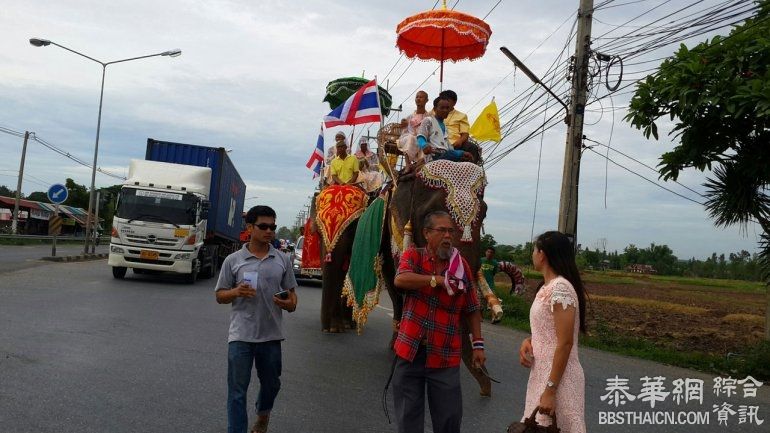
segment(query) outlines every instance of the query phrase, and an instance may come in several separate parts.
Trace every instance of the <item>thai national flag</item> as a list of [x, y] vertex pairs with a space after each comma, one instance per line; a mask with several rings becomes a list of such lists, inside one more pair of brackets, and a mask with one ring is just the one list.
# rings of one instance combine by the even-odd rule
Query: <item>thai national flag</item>
[[314, 178], [320, 176], [321, 172], [323, 166], [325, 161], [324, 156], [324, 142], [323, 129], [322, 127], [318, 137], [316, 146], [307, 163], [306, 162], [306, 167], [310, 169], [314, 172]]
[[343, 125], [352, 125], [375, 122], [381, 121], [381, 111], [378, 97], [376, 80], [372, 80], [361, 88], [341, 105], [337, 107], [324, 118], [324, 125], [328, 128]]

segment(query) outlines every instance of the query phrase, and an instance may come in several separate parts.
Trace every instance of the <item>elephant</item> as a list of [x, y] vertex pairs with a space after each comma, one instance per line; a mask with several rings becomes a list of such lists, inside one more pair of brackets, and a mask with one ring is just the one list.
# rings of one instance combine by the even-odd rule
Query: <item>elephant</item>
[[[398, 323], [403, 311], [403, 296], [393, 284], [398, 257], [403, 246], [399, 244], [402, 239], [402, 230], [407, 232], [403, 236], [408, 236], [408, 228], [404, 230], [405, 226], [410, 225], [414, 244], [419, 247], [425, 246], [426, 241], [422, 233], [424, 216], [433, 211], [447, 211], [447, 192], [442, 189], [435, 189], [416, 177], [406, 178], [402, 176], [391, 195], [383, 238], [382, 252], [383, 262], [382, 272], [384, 281], [392, 302], [394, 311], [393, 325], [394, 329], [392, 344], [396, 335]], [[470, 234], [470, 243], [467, 238], [463, 242], [463, 229], [456, 231], [453, 237], [453, 242], [470, 266], [477, 283], [481, 285], [480, 289], [490, 306], [496, 306], [495, 315], [499, 319], [502, 313], [497, 297], [492, 294], [480, 272], [480, 254], [481, 224], [486, 215], [487, 207], [482, 197], [480, 197], [477, 217], [470, 227], [470, 233], [465, 230], [465, 235]], [[487, 396], [491, 395], [491, 381], [487, 375], [471, 366], [471, 354], [470, 341], [463, 337], [463, 361], [480, 386], [482, 395]]]
[[[354, 214], [337, 238], [333, 248], [329, 251], [328, 239], [322, 238], [320, 244], [322, 283], [321, 322], [322, 333], [341, 333], [350, 328], [354, 328], [355, 324], [352, 318], [352, 308], [348, 306], [346, 301], [342, 296], [342, 289], [350, 260], [358, 219]], [[310, 210], [311, 229], [315, 233], [319, 232], [317, 193], [312, 202]], [[363, 201], [357, 205], [365, 207], [369, 197], [362, 193], [363, 195], [357, 198]]]

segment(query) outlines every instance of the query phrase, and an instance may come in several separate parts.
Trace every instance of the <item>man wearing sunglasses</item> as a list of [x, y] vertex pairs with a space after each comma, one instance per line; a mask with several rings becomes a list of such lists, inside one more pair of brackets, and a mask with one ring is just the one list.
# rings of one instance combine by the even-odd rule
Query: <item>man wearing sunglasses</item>
[[232, 304], [231, 311], [228, 344], [228, 433], [246, 433], [248, 424], [247, 405], [247, 392], [254, 364], [261, 384], [256, 402], [257, 419], [250, 433], [266, 433], [271, 410], [281, 385], [280, 378], [282, 365], [281, 352], [281, 341], [285, 340], [282, 320], [284, 311], [293, 312], [297, 306], [296, 283], [289, 257], [273, 247], [270, 242], [275, 238], [276, 214], [272, 208], [265, 206], [255, 206], [248, 211], [245, 218], [249, 241], [238, 251], [229, 255], [223, 262], [216, 288], [216, 301], [221, 304]]
[[461, 433], [462, 403], [460, 383], [461, 338], [469, 338], [462, 331], [462, 320], [467, 319], [472, 339], [474, 368], [482, 368], [485, 362], [484, 345], [481, 335], [481, 320], [479, 303], [469, 265], [451, 243], [456, 229], [450, 216], [445, 211], [437, 211], [426, 215], [423, 224], [423, 231], [427, 244], [425, 248], [410, 247], [402, 254], [394, 284], [405, 293], [402, 318], [394, 346], [396, 357], [392, 379], [395, 410], [399, 433], [422, 433], [424, 429], [424, 411], [426, 390], [434, 433]]

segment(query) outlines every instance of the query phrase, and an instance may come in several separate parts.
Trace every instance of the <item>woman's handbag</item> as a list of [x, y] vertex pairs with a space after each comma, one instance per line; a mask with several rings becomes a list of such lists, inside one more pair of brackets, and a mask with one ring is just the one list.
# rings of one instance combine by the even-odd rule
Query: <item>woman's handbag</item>
[[536, 407], [532, 414], [522, 422], [520, 421], [516, 421], [510, 424], [507, 429], [507, 433], [560, 433], [560, 430], [557, 426], [555, 412], [552, 417], [553, 423], [547, 427], [539, 425], [536, 420], [536, 415], [540, 407]]

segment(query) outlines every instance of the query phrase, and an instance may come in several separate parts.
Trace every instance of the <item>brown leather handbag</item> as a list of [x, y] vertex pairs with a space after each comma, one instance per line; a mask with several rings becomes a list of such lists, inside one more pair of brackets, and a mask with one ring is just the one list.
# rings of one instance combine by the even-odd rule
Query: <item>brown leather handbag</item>
[[536, 415], [540, 407], [536, 407], [532, 414], [522, 422], [520, 421], [516, 421], [510, 424], [507, 429], [507, 433], [560, 433], [560, 429], [557, 427], [557, 423], [555, 413], [552, 415], [553, 423], [547, 427], [539, 425], [536, 420]]

